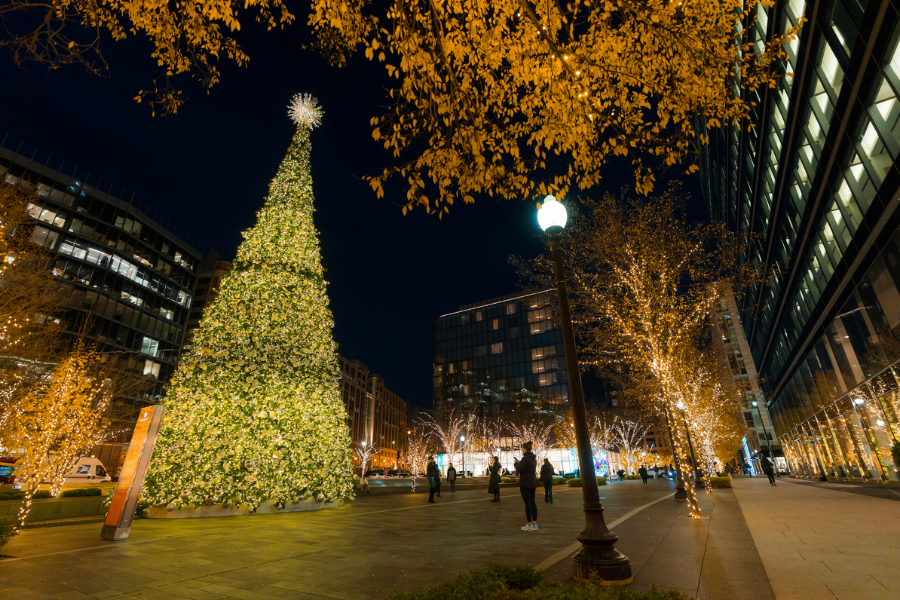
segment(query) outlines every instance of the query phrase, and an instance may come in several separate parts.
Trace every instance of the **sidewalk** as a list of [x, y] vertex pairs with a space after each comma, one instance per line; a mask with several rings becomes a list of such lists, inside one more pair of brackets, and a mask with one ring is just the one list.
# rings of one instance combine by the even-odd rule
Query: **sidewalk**
[[734, 491], [778, 600], [875, 600], [900, 598], [900, 508], [894, 501], [846, 492], [847, 485], [792, 483], [789, 478], [781, 477], [773, 489], [764, 478], [734, 480]]
[[[704, 490], [697, 490], [697, 497], [703, 519], [691, 519], [686, 501], [676, 501], [670, 497], [644, 509], [623, 524], [607, 519], [609, 526], [621, 538], [615, 547], [629, 557], [635, 581], [628, 588], [640, 592], [649, 591], [654, 585], [657, 589], [675, 588], [689, 596], [701, 600], [755, 600], [775, 598], [765, 571], [732, 489], [722, 489], [709, 494]], [[571, 552], [557, 563], [547, 568], [544, 575], [555, 581], [570, 581], [572, 577]]]

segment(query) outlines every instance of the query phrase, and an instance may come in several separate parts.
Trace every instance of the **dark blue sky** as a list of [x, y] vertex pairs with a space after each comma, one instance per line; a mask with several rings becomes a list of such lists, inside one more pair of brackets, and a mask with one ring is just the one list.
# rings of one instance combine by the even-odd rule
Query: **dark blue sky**
[[[484, 195], [472, 206], [455, 206], [441, 221], [420, 211], [401, 216], [402, 195], [379, 200], [359, 176], [380, 172], [392, 157], [371, 139], [370, 118], [381, 114], [386, 102], [381, 67], [357, 55], [345, 69], [330, 68], [316, 53], [302, 50], [304, 26], [298, 25], [263, 35], [251, 31], [240, 40], [251, 59], [247, 69], [223, 65], [223, 81], [209, 92], [182, 80], [190, 99], [175, 117], [152, 117], [148, 108], [131, 100], [153, 75], [147, 45], [139, 40], [106, 44], [106, 54], [112, 66], [111, 78], [91, 76], [75, 67], [48, 72], [39, 66], [15, 67], [7, 55], [0, 55], [0, 140], [6, 137], [5, 146], [45, 161], [69, 174], [75, 165], [81, 175], [89, 171], [129, 197], [133, 192], [145, 211], [164, 216], [201, 250], [214, 248], [229, 260], [241, 239], [240, 232], [251, 226], [294, 131], [285, 108], [293, 94], [306, 91], [317, 97], [325, 112], [322, 126], [313, 132], [312, 168], [321, 243], [340, 353], [364, 362], [406, 400], [422, 407], [431, 406], [432, 322], [436, 317], [466, 304], [516, 291], [518, 282], [507, 259], [512, 253], [532, 257], [543, 250], [532, 199], [520, 202], [497, 201]], [[611, 171], [607, 189], [617, 190], [628, 181]], [[698, 191], [695, 180], [687, 188]]]

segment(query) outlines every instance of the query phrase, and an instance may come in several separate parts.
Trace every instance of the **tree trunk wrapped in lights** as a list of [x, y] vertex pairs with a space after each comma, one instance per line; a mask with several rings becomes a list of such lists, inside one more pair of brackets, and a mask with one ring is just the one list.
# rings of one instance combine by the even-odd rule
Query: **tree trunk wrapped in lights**
[[146, 484], [146, 496], [153, 504], [178, 505], [182, 503], [248, 505], [252, 510], [267, 499], [278, 505], [308, 497], [324, 502], [348, 499], [354, 494], [349, 433], [339, 387], [338, 366], [317, 232], [313, 223], [314, 200], [310, 170], [310, 130], [320, 123], [321, 112], [312, 98], [296, 96], [290, 112], [299, 128], [271, 186], [255, 226], [245, 232], [232, 269], [224, 278], [215, 303], [205, 309], [202, 321], [176, 372], [166, 400], [167, 411]]
[[98, 353], [80, 338], [72, 349], [47, 373], [44, 366], [39, 367], [39, 376], [24, 382], [18, 393], [0, 399], [0, 410], [5, 416], [4, 442], [12, 449], [12, 455], [16, 457], [16, 471], [25, 496], [17, 517], [17, 529], [23, 526], [30, 510], [33, 496], [43, 481], [50, 481], [52, 496], [58, 496], [69, 472], [82, 454], [94, 446], [107, 440], [109, 433], [101, 418], [114, 394], [115, 379]]
[[530, 441], [533, 445], [532, 450], [538, 460], [547, 456], [547, 452], [551, 446], [551, 439], [557, 420], [552, 416], [540, 413], [534, 413], [521, 409], [506, 416], [503, 420], [504, 429], [513, 437], [517, 439], [518, 446]]

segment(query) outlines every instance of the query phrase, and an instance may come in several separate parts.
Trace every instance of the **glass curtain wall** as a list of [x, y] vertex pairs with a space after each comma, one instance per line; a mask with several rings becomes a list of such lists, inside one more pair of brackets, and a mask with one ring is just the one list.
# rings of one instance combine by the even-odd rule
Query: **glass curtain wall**
[[790, 381], [770, 406], [770, 411], [792, 472], [802, 476], [835, 480], [896, 482], [900, 479], [891, 455], [891, 446], [900, 439], [900, 293], [900, 230], [889, 241], [818, 342], [799, 365]]

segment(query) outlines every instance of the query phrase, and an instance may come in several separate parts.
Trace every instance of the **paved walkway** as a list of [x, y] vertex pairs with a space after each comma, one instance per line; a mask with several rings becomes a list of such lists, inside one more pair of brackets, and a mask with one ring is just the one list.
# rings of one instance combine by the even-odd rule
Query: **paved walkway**
[[[635, 581], [628, 588], [641, 592], [656, 588], [675, 588], [697, 600], [756, 600], [774, 597], [767, 575], [732, 490], [714, 490], [712, 494], [697, 490], [702, 519], [690, 519], [686, 501], [676, 501], [670, 497], [645, 509], [630, 519], [612, 527], [620, 539], [616, 547], [630, 558]], [[544, 571], [548, 577], [557, 581], [571, 581], [571, 552], [558, 563]]]
[[[572, 544], [583, 523], [580, 489], [558, 487], [552, 507], [539, 501], [539, 532], [521, 532], [526, 516], [517, 490], [503, 490], [501, 503], [492, 504], [486, 491], [458, 492], [454, 498], [446, 492], [436, 505], [427, 505], [427, 495], [372, 495], [340, 508], [307, 513], [187, 520], [136, 520], [128, 542], [106, 542], [99, 539], [100, 525], [83, 525], [23, 531], [1, 550], [17, 559], [0, 561], [0, 598], [14, 600], [82, 599], [121, 596], [151, 599], [205, 599], [219, 598], [320, 600], [326, 598], [349, 600], [381, 598], [385, 595], [454, 579], [460, 573], [493, 563], [537, 564]], [[640, 506], [672, 494], [669, 482], [659, 481], [645, 487], [638, 481], [605, 486], [600, 489], [610, 522]]]
[[[539, 532], [521, 532], [525, 514], [517, 490], [503, 490], [503, 501], [495, 505], [484, 491], [447, 492], [437, 505], [427, 505], [427, 494], [370, 495], [341, 508], [309, 513], [187, 520], [137, 520], [127, 542], [112, 543], [99, 540], [100, 524], [65, 526], [24, 531], [1, 551], [17, 558], [0, 561], [0, 600], [88, 599], [112, 597], [177, 600], [221, 598], [323, 600], [374, 599], [456, 578], [456, 574], [494, 563], [537, 565], [551, 580], [570, 580], [574, 537], [583, 525], [580, 489], [557, 487], [552, 507], [539, 500]], [[635, 580], [630, 589], [675, 588], [701, 600], [779, 599], [874, 600], [900, 598], [900, 527], [895, 502], [781, 479], [774, 489], [763, 479], [735, 480], [735, 489], [698, 493], [704, 520], [687, 519], [687, 505], [672, 498], [672, 483], [662, 480], [620, 482], [601, 487], [606, 520], [620, 537], [618, 548], [631, 559]]]
[[896, 502], [855, 493], [843, 493], [848, 486], [836, 484], [808, 485], [781, 476], [773, 489], [764, 478], [734, 480], [734, 491], [777, 598], [781, 600], [875, 600], [900, 598], [900, 511]]

